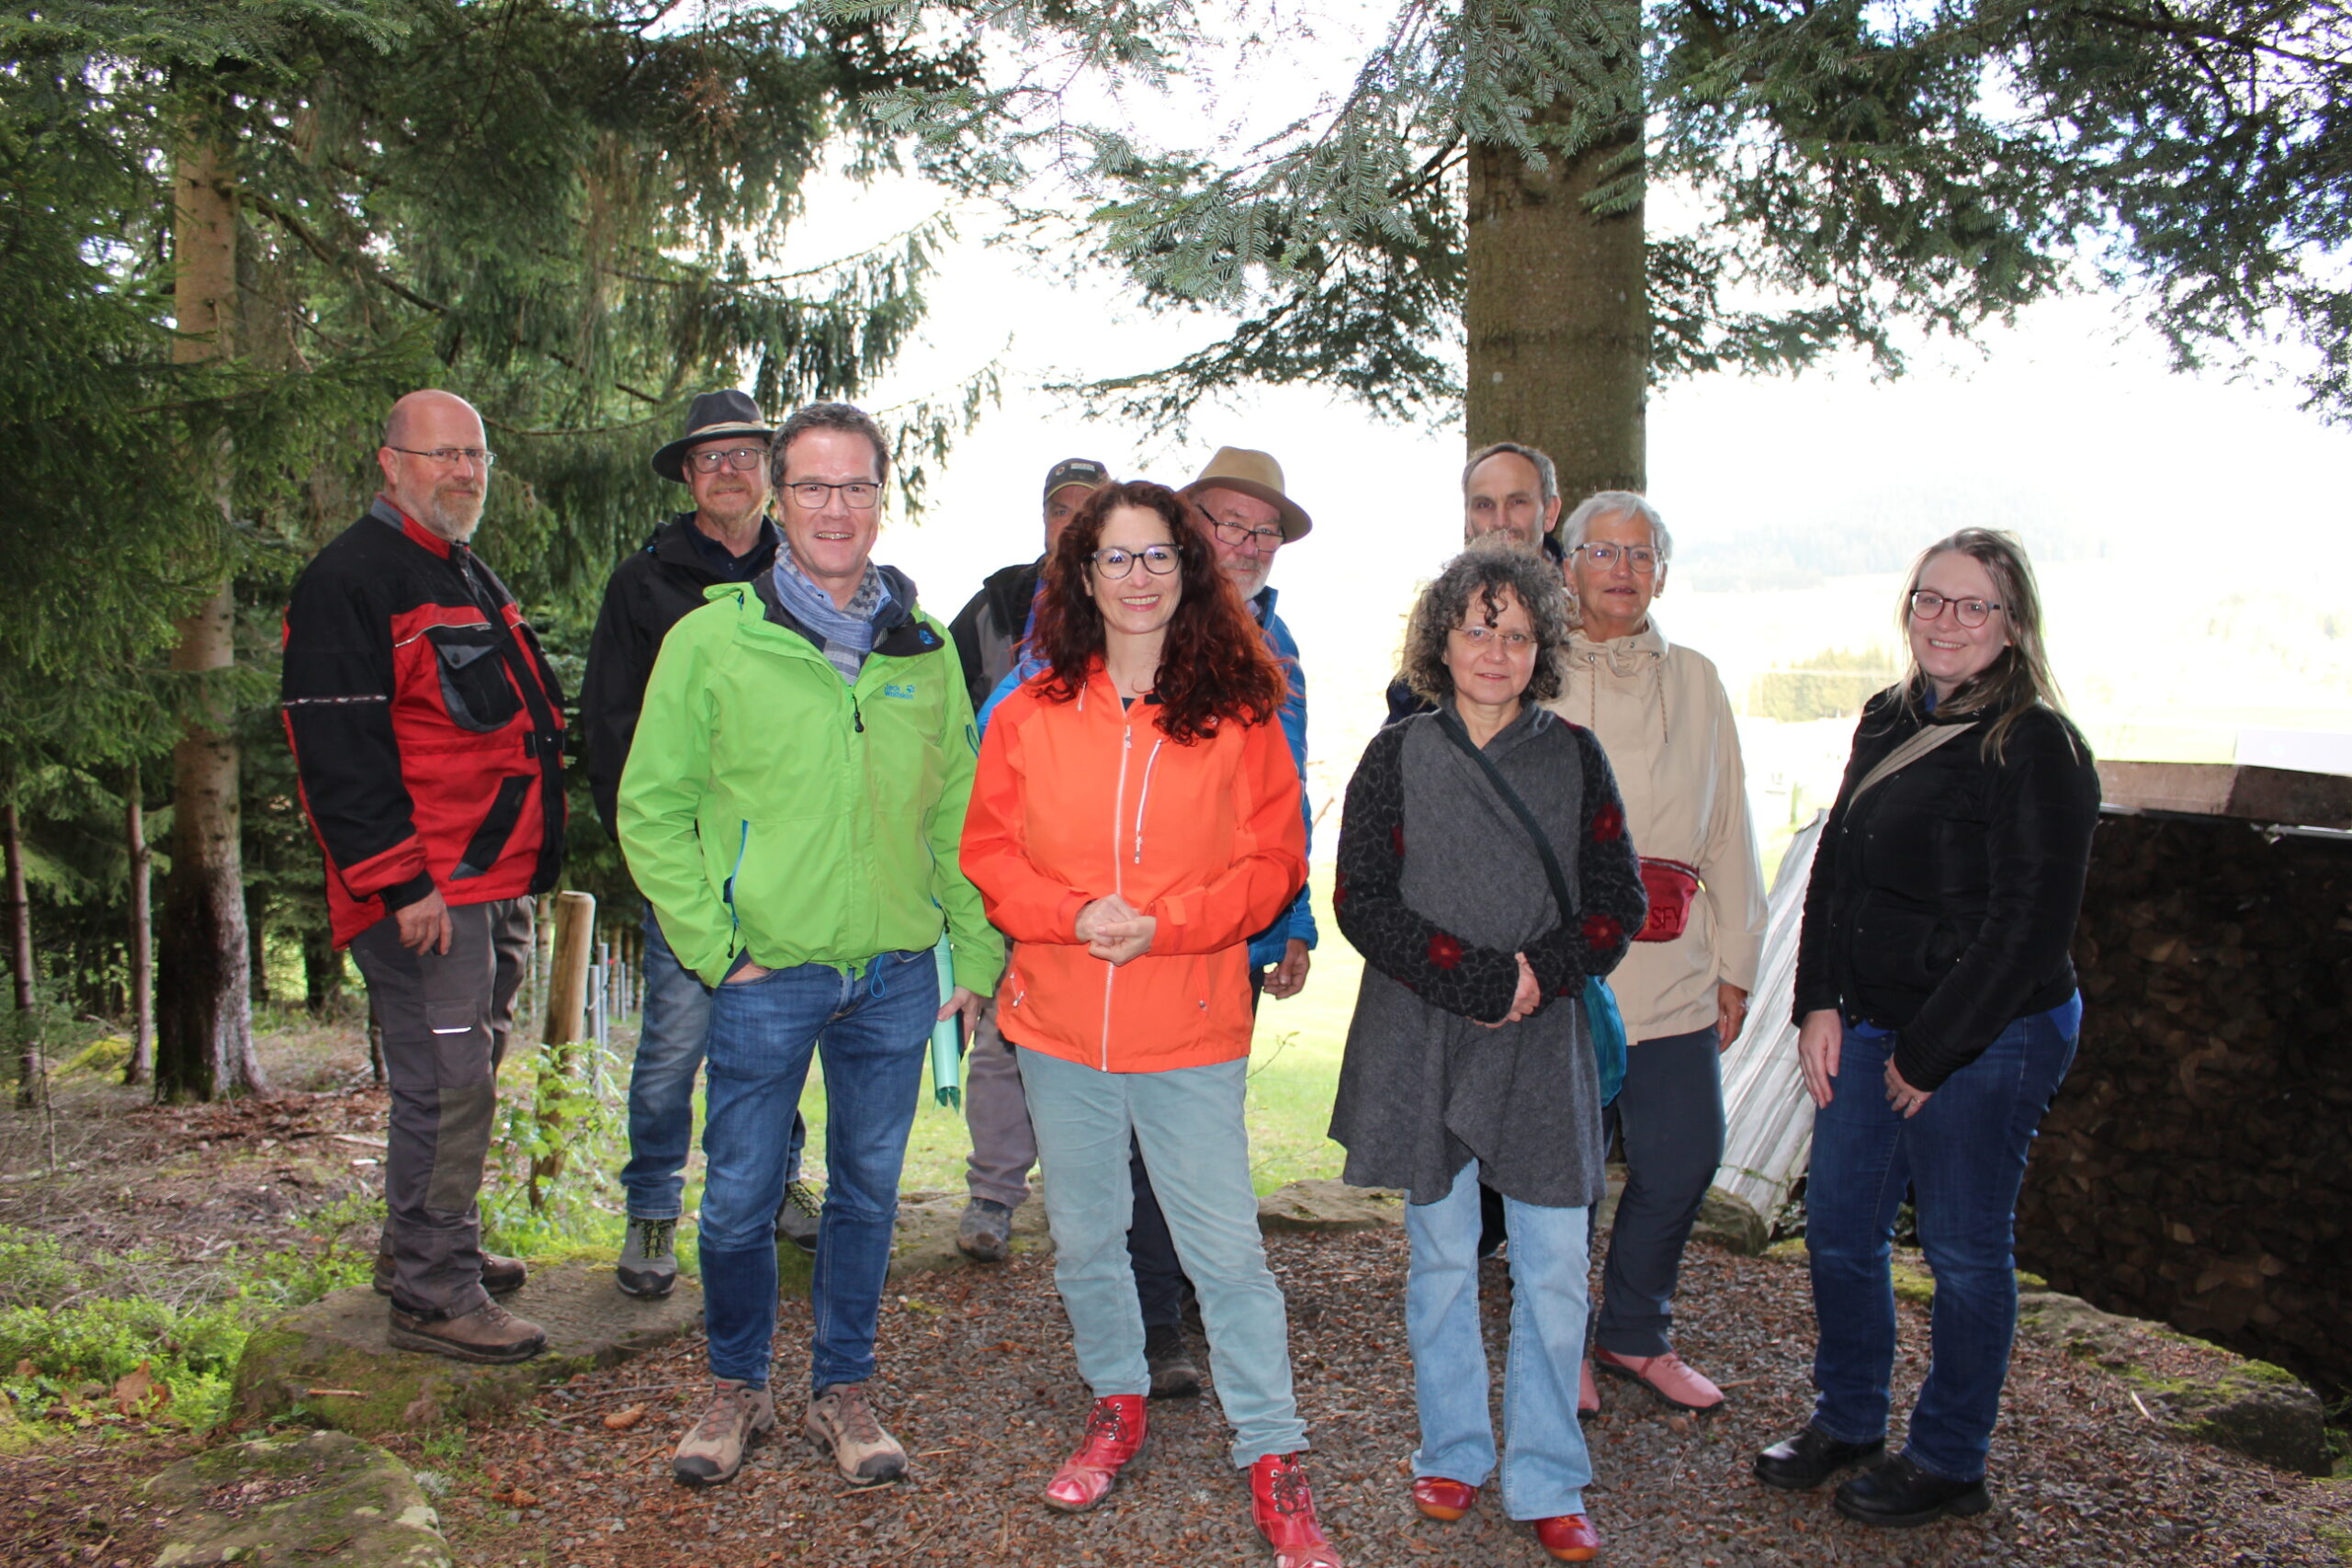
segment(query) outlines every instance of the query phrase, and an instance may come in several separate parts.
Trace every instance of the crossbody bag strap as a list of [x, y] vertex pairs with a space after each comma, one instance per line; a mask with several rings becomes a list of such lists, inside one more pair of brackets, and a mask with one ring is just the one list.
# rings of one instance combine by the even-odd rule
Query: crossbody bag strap
[[1917, 761], [1976, 726], [1979, 721], [1971, 720], [1964, 723], [1924, 728], [1900, 744], [1876, 765], [1861, 779], [1849, 797], [1849, 805], [1894, 773]]
[[1493, 762], [1471, 739], [1455, 714], [1441, 707], [1435, 716], [1449, 739], [1481, 767], [1496, 792], [1519, 819], [1533, 841], [1560, 913], [1563, 927], [1575, 918], [1575, 908], [1563, 871], [1544, 832], [1526, 805]]

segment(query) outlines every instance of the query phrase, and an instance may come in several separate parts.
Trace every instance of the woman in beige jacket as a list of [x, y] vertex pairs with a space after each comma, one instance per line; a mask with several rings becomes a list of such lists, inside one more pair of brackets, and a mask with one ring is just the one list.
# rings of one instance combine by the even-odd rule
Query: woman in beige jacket
[[1682, 1251], [1722, 1155], [1724, 1129], [1718, 1055], [1738, 1033], [1755, 977], [1767, 911], [1733, 710], [1713, 662], [1692, 649], [1669, 642], [1649, 614], [1667, 577], [1671, 539], [1654, 508], [1632, 491], [1603, 491], [1582, 502], [1562, 526], [1566, 581], [1579, 623], [1564, 655], [1564, 691], [1549, 706], [1597, 733], [1614, 770], [1651, 897], [1652, 919], [1611, 978], [1631, 1045], [1624, 1085], [1609, 1115], [1622, 1139], [1628, 1177], [1614, 1219], [1581, 1407], [1597, 1410], [1591, 1367], [1634, 1381], [1679, 1408], [1704, 1411], [1723, 1403], [1722, 1391], [1674, 1354], [1668, 1333]]

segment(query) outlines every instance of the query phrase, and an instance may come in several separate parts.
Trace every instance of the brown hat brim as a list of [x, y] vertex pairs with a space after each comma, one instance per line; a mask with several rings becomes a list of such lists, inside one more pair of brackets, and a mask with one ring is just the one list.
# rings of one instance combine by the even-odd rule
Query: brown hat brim
[[1296, 541], [1312, 530], [1312, 519], [1306, 511], [1277, 489], [1249, 479], [1213, 474], [1200, 479], [1178, 491], [1179, 495], [1190, 502], [1200, 491], [1221, 489], [1253, 497], [1276, 508], [1285, 544]]
[[673, 482], [686, 483], [683, 459], [690, 449], [708, 442], [732, 436], [754, 435], [772, 440], [775, 433], [773, 428], [763, 424], [730, 423], [695, 431], [657, 449], [651, 459], [651, 467], [657, 474]]

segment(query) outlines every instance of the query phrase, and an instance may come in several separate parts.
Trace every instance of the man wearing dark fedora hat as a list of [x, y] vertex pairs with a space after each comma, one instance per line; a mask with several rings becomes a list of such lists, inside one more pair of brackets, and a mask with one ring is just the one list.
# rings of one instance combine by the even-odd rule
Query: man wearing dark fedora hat
[[[710, 585], [751, 581], [772, 569], [780, 536], [768, 515], [773, 494], [768, 468], [773, 428], [752, 399], [737, 389], [701, 393], [691, 403], [684, 434], [655, 451], [650, 465], [660, 476], [688, 487], [695, 510], [673, 516], [616, 570], [609, 581], [592, 642], [581, 703], [586, 772], [595, 809], [608, 833], [614, 833], [616, 792], [656, 655], [673, 624], [703, 604]], [[678, 964], [649, 905], [643, 920], [645, 1000], [629, 1089], [630, 1158], [622, 1175], [628, 1231], [616, 1281], [624, 1292], [647, 1298], [667, 1295], [675, 1282], [674, 1227], [682, 1213], [683, 1172], [691, 1140], [692, 1093], [704, 1052], [712, 1003], [700, 980]], [[806, 1126], [796, 1117], [779, 1233], [813, 1250], [820, 1199], [797, 1170]]]

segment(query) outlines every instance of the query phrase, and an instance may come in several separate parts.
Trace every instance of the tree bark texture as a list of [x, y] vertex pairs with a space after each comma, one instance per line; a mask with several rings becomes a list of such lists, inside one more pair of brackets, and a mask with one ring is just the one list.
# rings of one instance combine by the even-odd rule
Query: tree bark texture
[[[266, 1089], [252, 1039], [248, 947], [243, 909], [239, 830], [238, 758], [224, 699], [209, 695], [196, 710], [175, 750], [174, 842], [159, 961], [157, 1089], [163, 1099], [209, 1099]], [[237, 210], [229, 153], [193, 114], [177, 154], [175, 176], [175, 362], [198, 364], [235, 354]], [[201, 678], [232, 665], [234, 608], [231, 587], [224, 581], [198, 610], [180, 621], [171, 663], [174, 671]], [[216, 464], [225, 518], [229, 509], [225, 453], [192, 452], [190, 461]]]
[[1464, 322], [1467, 350], [1466, 434], [1469, 450], [1503, 439], [1534, 446], [1555, 459], [1565, 512], [1596, 491], [1645, 489], [1645, 399], [1650, 333], [1642, 207], [1599, 216], [1585, 202], [1630, 143], [1621, 140], [1532, 168], [1515, 149], [1490, 144], [1474, 145], [1469, 160]]
[[132, 1019], [131, 1049], [123, 1079], [127, 1085], [142, 1085], [152, 1078], [153, 1062], [153, 926], [151, 910], [152, 852], [146, 842], [141, 778], [134, 767], [126, 797], [126, 833], [129, 860], [130, 926], [129, 937], [130, 978]]
[[35, 1021], [30, 1016], [36, 1008], [35, 969], [19, 814], [14, 802], [0, 809], [0, 835], [5, 837], [5, 860], [14, 1005], [21, 1035], [17, 1103], [27, 1108], [39, 1103], [44, 1082]]

